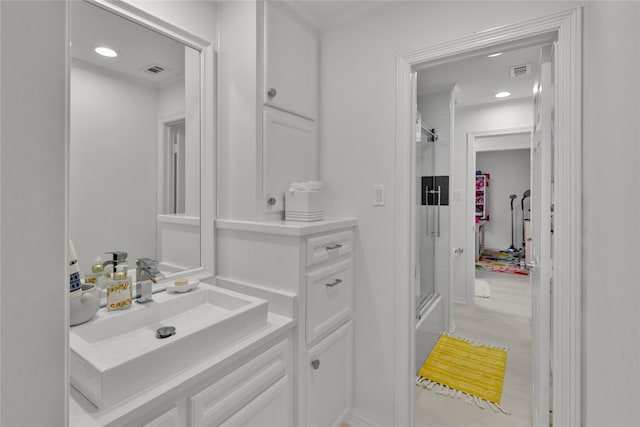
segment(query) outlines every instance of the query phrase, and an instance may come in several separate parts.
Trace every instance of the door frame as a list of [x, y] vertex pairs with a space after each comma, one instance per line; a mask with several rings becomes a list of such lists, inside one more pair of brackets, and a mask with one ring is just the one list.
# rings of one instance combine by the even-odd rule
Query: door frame
[[582, 353], [582, 331], [581, 238], [582, 216], [581, 202], [582, 34], [582, 8], [576, 8], [562, 12], [473, 34], [469, 36], [400, 55], [396, 58], [396, 85], [395, 202], [394, 221], [395, 239], [394, 308], [394, 425], [414, 425], [415, 303], [413, 272], [416, 256], [413, 241], [413, 220], [415, 144], [414, 124], [411, 120], [411, 71], [426, 64], [459, 59], [503, 46], [550, 35], [558, 42], [557, 73], [555, 77], [557, 118], [554, 153], [555, 163], [554, 255], [555, 259], [554, 282], [563, 284], [554, 288], [552, 316], [552, 367], [554, 378], [552, 387], [554, 422], [558, 425], [581, 425]]
[[[508, 128], [484, 131], [468, 132], [466, 149], [467, 157], [466, 179], [465, 183], [467, 198], [466, 196], [465, 216], [467, 224], [474, 224], [474, 226], [465, 228], [465, 247], [467, 248], [464, 261], [466, 270], [465, 279], [465, 304], [474, 304], [475, 284], [475, 249], [471, 252], [471, 248], [475, 248], [475, 194], [473, 190], [475, 186], [476, 156], [478, 151], [475, 149], [476, 143], [476, 139], [486, 137], [527, 134], [531, 135], [533, 127], [519, 127], [517, 128]], [[507, 147], [483, 151], [500, 151], [504, 150], [517, 149], [522, 147]], [[530, 144], [527, 148], [531, 149]]]

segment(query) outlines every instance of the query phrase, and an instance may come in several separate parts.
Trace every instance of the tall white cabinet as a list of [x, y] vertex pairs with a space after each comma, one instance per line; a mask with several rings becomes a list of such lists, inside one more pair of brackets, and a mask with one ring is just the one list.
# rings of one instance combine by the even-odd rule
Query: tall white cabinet
[[318, 179], [318, 161], [316, 127], [318, 96], [318, 37], [314, 30], [307, 26], [280, 2], [264, 1], [258, 3], [258, 32], [263, 43], [258, 48], [258, 104], [261, 111], [262, 128], [258, 135], [259, 170], [262, 183], [257, 204], [263, 216], [281, 214], [284, 210], [284, 193], [291, 183]]
[[218, 61], [219, 114], [217, 207], [220, 218], [256, 221], [282, 219], [284, 210], [284, 193], [291, 183], [319, 179], [318, 144], [317, 134], [319, 102], [319, 37], [316, 30], [299, 16], [286, 2], [259, 0], [254, 2], [236, 1], [216, 3], [220, 46]]
[[276, 2], [263, 2], [263, 69], [262, 100], [265, 105], [271, 106], [315, 121], [317, 106], [318, 38], [314, 31], [294, 16], [291, 11]]
[[297, 304], [293, 311], [296, 324], [294, 335], [295, 366], [294, 395], [294, 417], [296, 426], [322, 427], [339, 426], [347, 417], [352, 407], [353, 373], [353, 329], [352, 322], [354, 278], [353, 273], [353, 243], [356, 220], [351, 218], [306, 223], [292, 222], [252, 222], [216, 220], [218, 285], [268, 298], [270, 292], [296, 295]]

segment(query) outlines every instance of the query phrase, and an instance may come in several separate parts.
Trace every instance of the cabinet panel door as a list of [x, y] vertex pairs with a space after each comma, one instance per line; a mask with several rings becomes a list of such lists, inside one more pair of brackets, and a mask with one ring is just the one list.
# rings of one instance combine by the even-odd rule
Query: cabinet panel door
[[267, 212], [276, 212], [284, 210], [284, 193], [289, 187], [292, 182], [308, 181], [317, 179], [316, 153], [314, 124], [307, 120], [277, 111], [265, 111], [263, 118], [263, 203]]
[[326, 427], [335, 425], [342, 421], [352, 405], [352, 323], [351, 321], [339, 328], [325, 339], [309, 350], [307, 354], [307, 427]]
[[306, 301], [307, 310], [306, 329], [307, 335], [306, 339], [309, 344], [317, 340], [336, 327], [350, 316], [352, 305], [352, 277], [351, 260], [344, 260], [307, 274]]
[[291, 386], [289, 377], [285, 376], [222, 423], [221, 422], [220, 427], [288, 427], [292, 426], [293, 412], [290, 395]]
[[284, 10], [281, 6], [275, 5], [271, 2], [265, 2], [264, 91], [263, 97], [264, 103], [314, 120], [316, 113], [316, 104], [318, 53], [318, 43], [316, 35]]

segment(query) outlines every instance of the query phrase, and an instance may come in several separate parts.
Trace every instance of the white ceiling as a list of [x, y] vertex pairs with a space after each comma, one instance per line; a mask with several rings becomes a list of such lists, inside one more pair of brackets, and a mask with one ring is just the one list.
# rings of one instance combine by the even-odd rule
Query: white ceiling
[[[418, 72], [418, 95], [443, 91], [452, 88], [455, 84], [458, 88], [457, 105], [462, 106], [475, 105], [510, 100], [520, 98], [532, 98], [535, 71], [541, 46], [533, 46], [509, 51], [502, 50], [503, 54], [494, 58], [490, 58], [484, 55], [446, 63], [423, 69]], [[529, 75], [514, 78], [510, 76], [510, 67], [531, 64], [531, 71]], [[512, 92], [509, 98], [495, 99], [494, 94], [501, 91]]]
[[[76, 60], [113, 71], [147, 83], [159, 85], [183, 76], [184, 72], [184, 46], [174, 40], [125, 19], [101, 8], [83, 1], [70, 1], [71, 57]], [[115, 58], [107, 58], [94, 53], [94, 47], [103, 46], [109, 47], [117, 51], [119, 55]], [[142, 69], [151, 64], [159, 64], [166, 70], [156, 75], [147, 73]]]
[[347, 23], [357, 19], [367, 14], [387, 6], [397, 0], [291, 0], [287, 0], [286, 3], [295, 12], [319, 30], [325, 29], [330, 27]]

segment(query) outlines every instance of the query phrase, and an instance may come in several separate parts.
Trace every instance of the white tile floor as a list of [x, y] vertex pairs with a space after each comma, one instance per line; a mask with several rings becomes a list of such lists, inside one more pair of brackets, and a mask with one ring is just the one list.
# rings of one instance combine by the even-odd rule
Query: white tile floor
[[470, 305], [454, 304], [455, 334], [490, 344], [500, 345], [509, 347], [502, 399], [502, 406], [511, 412], [511, 415], [495, 414], [488, 408], [484, 410], [460, 400], [438, 395], [432, 392], [415, 386], [416, 409], [415, 420], [416, 427], [453, 426], [459, 427], [476, 426], [530, 426], [531, 382], [531, 365], [530, 294], [529, 277], [483, 271], [477, 271], [476, 277], [487, 281], [490, 286], [490, 298], [476, 298], [476, 304]]

